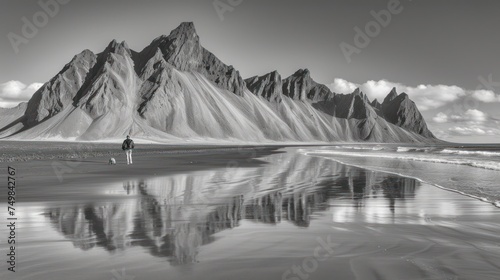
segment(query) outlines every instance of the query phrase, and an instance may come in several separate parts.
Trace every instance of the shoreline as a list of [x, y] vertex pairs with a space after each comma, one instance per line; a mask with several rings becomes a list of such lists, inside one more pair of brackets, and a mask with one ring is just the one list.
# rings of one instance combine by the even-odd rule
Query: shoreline
[[[58, 142], [54, 144], [64, 143], [70, 145], [70, 150], [59, 151], [55, 147], [48, 148], [49, 154], [34, 154], [30, 156], [0, 153], [0, 165], [14, 165], [29, 168], [37, 162], [48, 162], [52, 163], [67, 162], [45, 170], [39, 170], [31, 176], [41, 175], [48, 170], [51, 175], [57, 176], [55, 169], [76, 169], [79, 164], [88, 165], [90, 172], [97, 172], [96, 167], [108, 167], [109, 156], [115, 156], [120, 160], [124, 155], [123, 151], [105, 151], [109, 148], [117, 147], [115, 143], [76, 142], [78, 143]], [[184, 156], [188, 162], [191, 157], [232, 153], [241, 159], [247, 160], [251, 157], [262, 157], [279, 151], [286, 152], [290, 149], [297, 149], [309, 147], [323, 147], [359, 144], [364, 146], [369, 143], [336, 143], [329, 145], [320, 144], [298, 145], [217, 145], [213, 144], [199, 145], [140, 144], [143, 148], [135, 149], [133, 156], [142, 160], [156, 160], [160, 158], [170, 156], [179, 163]], [[448, 188], [419, 177], [404, 174], [345, 162], [336, 158], [319, 155], [309, 152], [304, 155], [324, 158], [345, 165], [378, 172], [390, 174], [417, 180], [443, 190], [459, 194], [489, 204], [500, 209], [500, 203], [492, 201], [454, 189]], [[123, 176], [139, 176], [142, 171], [144, 176], [158, 176], [158, 166], [141, 167], [136, 165], [131, 166], [140, 168], [132, 171], [116, 170], [111, 169], [110, 178], [119, 174]], [[80, 144], [96, 144], [98, 148], [88, 151], [84, 149], [72, 153], [71, 148]], [[161, 175], [170, 175], [176, 173], [188, 172], [199, 170], [199, 167], [189, 167], [185, 170], [175, 168]], [[207, 165], [202, 169], [219, 168], [223, 166], [219, 163], [213, 166]], [[402, 143], [387, 143], [386, 145], [402, 145]], [[11, 160], [5, 160], [5, 157], [15, 157]], [[41, 143], [36, 141], [25, 141], [31, 143]], [[17, 144], [17, 141], [4, 141], [13, 143]], [[371, 143], [368, 145], [381, 145], [375, 143]], [[116, 166], [122, 166], [121, 162]], [[63, 170], [66, 175], [72, 175], [67, 173]], [[49, 144], [55, 143], [45, 142]]]
[[[181, 173], [227, 167], [237, 161], [243, 161], [253, 160], [276, 153], [287, 153], [291, 149], [298, 151], [302, 147], [326, 147], [331, 145], [264, 145], [260, 146], [246, 145], [209, 145], [197, 146], [144, 144], [148, 147], [144, 149], [136, 149], [133, 155], [136, 160], [136, 164], [131, 166], [126, 170], [120, 167], [125, 166], [121, 161], [115, 166], [108, 165], [109, 156], [116, 156], [119, 161], [124, 155], [123, 151], [109, 152], [103, 152], [108, 146], [102, 147], [103, 143], [99, 143], [100, 147], [98, 151], [85, 152], [78, 151], [76, 155], [66, 152], [54, 155], [44, 155], [37, 157], [8, 161], [2, 161], [4, 154], [0, 155], [0, 165], [21, 165], [21, 169], [28, 169], [32, 166], [40, 165], [38, 163], [47, 162], [53, 168], [32, 169], [33, 173], [29, 174], [28, 177], [51, 174], [55, 177], [59, 176], [56, 169], [60, 169], [64, 176], [74, 176], [79, 180], [85, 179], [82, 173], [75, 172], [82, 164], [84, 168], [89, 168], [89, 174], [100, 174], [99, 168], [107, 168], [108, 174], [102, 180], [109, 182], [114, 178], [119, 178], [133, 177], [164, 176]], [[404, 174], [366, 166], [348, 163], [333, 157], [318, 155], [311, 151], [303, 155], [318, 157], [334, 161], [347, 166], [352, 166], [362, 169], [384, 173], [417, 180], [423, 183], [431, 185], [437, 188], [471, 198], [500, 209], [500, 204], [478, 196], [471, 195], [461, 191], [448, 188], [419, 177]], [[192, 162], [197, 156], [206, 157], [211, 155], [220, 156], [225, 154], [236, 157], [222, 164], [212, 162], [201, 167], [195, 165], [182, 168], [173, 168], [167, 171], [162, 170], [158, 165], [139, 166], [137, 159], [142, 162], [159, 160], [164, 163], [171, 161], [178, 163]], [[52, 180], [51, 184], [64, 183], [59, 177], [58, 181]], [[337, 143], [330, 146], [343, 144]], [[30, 184], [36, 180], [30, 180]], [[349, 145], [354, 143], [343, 143]]]
[[[64, 141], [42, 140], [22, 140], [0, 139], [0, 163], [5, 162], [18, 162], [34, 160], [80, 159], [94, 158], [99, 157], [120, 155], [122, 152], [120, 148], [122, 141], [109, 142], [111, 141]], [[455, 143], [450, 142], [422, 143], [388, 143], [366, 142], [273, 142], [266, 143], [236, 142], [224, 142], [220, 143], [207, 141], [208, 142], [187, 142], [165, 143], [157, 142], [146, 143], [147, 139], [139, 139], [140, 141], [135, 143], [141, 145], [135, 150], [150, 154], [157, 153], [166, 153], [184, 150], [188, 152], [199, 150], [232, 149], [249, 149], [261, 147], [274, 147], [278, 148], [342, 146], [344, 145], [391, 146], [411, 147], [418, 146], [438, 147], [444, 145], [452, 145], [452, 147], [461, 147], [464, 145], [475, 145], [477, 144]], [[27, 150], [23, 153], [19, 153], [19, 145], [22, 151]], [[496, 144], [483, 144], [487, 146]]]
[[312, 152], [310, 153], [305, 153], [305, 155], [319, 157], [327, 159], [332, 160], [339, 163], [344, 165], [356, 167], [362, 169], [378, 172], [390, 174], [402, 177], [407, 178], [413, 179], [426, 184], [436, 187], [445, 191], [448, 191], [477, 200], [491, 205], [497, 208], [500, 208], [500, 202], [489, 201], [485, 198], [473, 195], [457, 190], [445, 187], [440, 185], [436, 183], [430, 182], [424, 179], [417, 177], [396, 172], [387, 171], [382, 169], [378, 169], [370, 167], [343, 162], [343, 161], [330, 157], [318, 155]]
[[[24, 162], [34, 160], [83, 159], [122, 155], [121, 143], [97, 142], [66, 142], [18, 141], [4, 140], [0, 142], [0, 163], [11, 162]], [[321, 143], [311, 144], [291, 144], [281, 143], [256, 145], [244, 143], [240, 144], [231, 143], [225, 144], [173, 144], [141, 143], [139, 147], [133, 150], [137, 153], [150, 154], [162, 153], [166, 154], [191, 153], [209, 151], [218, 151], [272, 148], [299, 147], [312, 147], [329, 146], [331, 145]]]

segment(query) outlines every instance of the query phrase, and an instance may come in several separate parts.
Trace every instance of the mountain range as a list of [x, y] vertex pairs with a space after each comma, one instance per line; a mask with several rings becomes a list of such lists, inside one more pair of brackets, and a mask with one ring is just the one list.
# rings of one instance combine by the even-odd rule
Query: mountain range
[[135, 137], [168, 141], [180, 141], [188, 139], [264, 142], [368, 141], [373, 142], [431, 142], [438, 141], [427, 127], [426, 123], [414, 102], [404, 93], [398, 94], [394, 88], [381, 103], [376, 100], [370, 101], [366, 95], [358, 89], [350, 94], [333, 93], [328, 87], [314, 81], [308, 69], [301, 69], [285, 79], [276, 71], [263, 75], [244, 79], [233, 66], [228, 66], [201, 45], [193, 23], [183, 23], [168, 35], [160, 36], [139, 52], [130, 49], [125, 42], [112, 41], [101, 53], [96, 54], [89, 50], [85, 50], [78, 54], [58, 73], [38, 90], [27, 103], [22, 103], [16, 108], [0, 110], [0, 139], [43, 139], [98, 140], [120, 138], [128, 134]]

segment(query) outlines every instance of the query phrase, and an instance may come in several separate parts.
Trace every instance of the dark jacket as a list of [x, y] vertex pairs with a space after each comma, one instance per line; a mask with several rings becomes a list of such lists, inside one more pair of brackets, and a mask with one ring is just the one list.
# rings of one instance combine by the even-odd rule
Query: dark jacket
[[122, 150], [125, 150], [134, 149], [134, 143], [132, 139], [127, 139], [123, 142], [122, 146]]

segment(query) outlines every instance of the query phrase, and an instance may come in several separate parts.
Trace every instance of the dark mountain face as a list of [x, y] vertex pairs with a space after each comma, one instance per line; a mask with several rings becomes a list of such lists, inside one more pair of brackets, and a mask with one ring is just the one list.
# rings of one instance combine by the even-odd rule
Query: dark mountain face
[[384, 103], [386, 104], [390, 102], [396, 98], [397, 98], [398, 94], [397, 93], [396, 88], [393, 88], [386, 97], [383, 102]]
[[352, 118], [359, 119], [372, 118], [376, 118], [377, 114], [376, 114], [374, 109], [369, 103], [367, 97], [363, 93], [356, 89], [353, 93], [346, 95], [339, 94], [335, 96], [333, 103], [334, 109], [334, 115], [339, 118], [344, 118], [348, 119]]
[[73, 100], [85, 81], [87, 75], [97, 62], [97, 56], [89, 50], [85, 50], [77, 55], [54, 77], [48, 82], [43, 85], [33, 96], [28, 103], [25, 115], [25, 125], [30, 126], [35, 125], [42, 121], [55, 115], [61, 111], [67, 106], [72, 104]]
[[243, 80], [236, 68], [225, 64], [203, 47], [192, 23], [183, 23], [169, 34], [158, 37], [140, 52], [129, 49], [125, 42], [118, 43], [114, 39], [99, 55], [86, 50], [76, 56], [54, 77], [37, 91], [27, 105], [24, 114], [16, 113], [16, 117], [1, 123], [0, 136], [23, 139], [39, 139], [64, 138], [91, 140], [120, 137], [129, 134], [139, 137], [175, 141], [188, 138], [238, 140], [261, 142], [270, 141], [365, 141], [388, 142], [418, 142], [435, 141], [416, 106], [405, 93], [398, 95], [394, 88], [380, 105], [375, 99], [372, 103], [359, 89], [350, 94], [335, 94], [327, 87], [314, 81], [309, 70], [303, 68], [284, 80], [277, 71]]
[[288, 97], [295, 100], [303, 100], [319, 101], [328, 99], [333, 97], [333, 93], [324, 85], [316, 83], [311, 77], [308, 69], [300, 69], [292, 75], [284, 80], [282, 88], [283, 94]]
[[425, 120], [419, 111], [415, 103], [410, 99], [406, 93], [397, 94], [394, 88], [389, 95], [385, 98], [384, 102], [381, 106], [381, 110], [385, 119], [389, 122], [409, 131], [414, 132], [429, 138], [434, 138], [434, 136], [427, 127]]
[[[225, 64], [210, 52], [202, 47], [193, 23], [183, 23], [177, 28], [171, 32], [169, 36], [161, 36], [155, 39], [151, 44], [138, 54], [139, 60], [136, 65], [141, 65], [157, 55], [157, 51], [160, 50], [164, 60], [175, 68], [181, 71], [195, 71], [201, 73], [220, 88], [230, 91], [238, 95], [242, 96], [245, 88], [245, 83], [239, 72], [232, 67]], [[137, 74], [141, 75], [142, 71]]]
[[383, 105], [379, 103], [377, 99], [374, 99], [370, 104], [372, 107], [378, 110], [381, 110], [382, 106]]
[[275, 71], [259, 77], [257, 76], [250, 78], [245, 80], [247, 88], [253, 93], [258, 96], [262, 96], [269, 101], [274, 102], [281, 102], [282, 98], [282, 89], [283, 83], [280, 74], [276, 71]]

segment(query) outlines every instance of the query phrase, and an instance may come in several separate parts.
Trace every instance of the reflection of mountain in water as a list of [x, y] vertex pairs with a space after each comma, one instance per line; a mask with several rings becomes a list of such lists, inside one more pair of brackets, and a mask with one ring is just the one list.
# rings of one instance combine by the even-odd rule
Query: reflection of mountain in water
[[[86, 250], [96, 247], [101, 247], [110, 252], [127, 249], [132, 246], [140, 246], [145, 248], [154, 256], [171, 258], [172, 263], [187, 263], [196, 261], [197, 250], [202, 245], [213, 241], [212, 235], [220, 231], [238, 226], [238, 221], [241, 220], [242, 206], [243, 201], [241, 197], [236, 197], [224, 205], [213, 207], [212, 211], [206, 212], [200, 208], [200, 213], [187, 217], [183, 214], [184, 205], [163, 205], [147, 194], [129, 202], [119, 203], [110, 203], [99, 206], [91, 204], [66, 208], [48, 209], [47, 214], [56, 227], [64, 236], [72, 241], [75, 247]], [[127, 184], [127, 188], [141, 189], [142, 182], [137, 185]]]
[[271, 224], [277, 224], [283, 221], [290, 222], [297, 226], [309, 227], [313, 213], [328, 210], [329, 200], [342, 199], [352, 204], [354, 208], [364, 207], [364, 203], [370, 199], [383, 199], [391, 212], [396, 211], [396, 203], [414, 195], [418, 183], [414, 180], [347, 166], [329, 160], [296, 154], [287, 153], [274, 155], [265, 159], [270, 164], [251, 168], [231, 168], [196, 172], [134, 182], [124, 182], [122, 191], [128, 196], [126, 200], [97, 205], [91, 204], [47, 210], [47, 214], [57, 229], [77, 247], [84, 250], [99, 246], [110, 252], [127, 249], [132, 246], [140, 246], [147, 249], [151, 255], [170, 258], [171, 263], [177, 264], [195, 262], [200, 246], [214, 241], [214, 234], [227, 229], [237, 227], [242, 219]]

